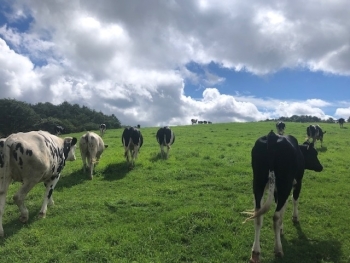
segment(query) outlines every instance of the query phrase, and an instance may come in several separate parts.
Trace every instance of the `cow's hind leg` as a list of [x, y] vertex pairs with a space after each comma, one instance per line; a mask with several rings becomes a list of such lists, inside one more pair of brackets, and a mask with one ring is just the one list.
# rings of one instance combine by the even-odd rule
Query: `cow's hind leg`
[[26, 223], [28, 220], [29, 215], [28, 210], [25, 205], [24, 202], [24, 200], [29, 191], [39, 182], [35, 181], [25, 180], [22, 185], [15, 195], [14, 194], [13, 199], [15, 203], [18, 207], [20, 211], [20, 218], [19, 218], [22, 223]]
[[286, 208], [286, 202], [288, 198], [288, 192], [286, 195], [285, 193], [282, 195], [278, 195], [278, 200], [276, 210], [273, 217], [273, 225], [275, 237], [275, 243], [274, 252], [276, 257], [283, 257], [284, 254], [283, 251], [281, 240], [281, 234], [283, 231], [283, 215]]
[[[263, 215], [254, 218], [254, 220], [255, 236], [251, 254], [250, 263], [259, 263], [260, 261], [261, 250], [260, 243], [260, 234], [263, 223]], [[254, 193], [255, 199], [255, 212], [259, 211], [261, 207], [262, 199], [264, 191], [264, 186], [260, 188], [262, 189], [255, 189]]]
[[298, 204], [298, 201], [302, 185], [302, 181], [301, 179], [297, 181], [295, 181], [293, 188], [293, 193], [292, 197], [293, 201], [293, 210], [292, 221], [295, 223], [299, 222]]
[[53, 197], [52, 195], [55, 187], [60, 177], [60, 174], [57, 175], [52, 177], [51, 178], [50, 180], [45, 182], [46, 188], [45, 192], [44, 197], [43, 203], [41, 209], [39, 213], [39, 217], [44, 218], [45, 218], [47, 210], [47, 205], [50, 204], [54, 204]]
[[11, 177], [2, 175], [2, 176], [0, 179], [0, 237], [2, 237], [4, 236], [4, 232], [3, 228], [2, 219], [4, 212], [6, 200], [6, 196], [10, 182], [11, 182]]

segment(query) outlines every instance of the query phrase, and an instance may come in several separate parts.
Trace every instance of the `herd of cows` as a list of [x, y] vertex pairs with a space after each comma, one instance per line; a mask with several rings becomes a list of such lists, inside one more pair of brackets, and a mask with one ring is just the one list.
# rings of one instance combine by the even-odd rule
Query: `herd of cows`
[[[52, 195], [66, 161], [75, 161], [75, 150], [78, 142], [82, 159], [84, 171], [89, 170], [89, 179], [93, 178], [94, 165], [98, 162], [104, 150], [108, 145], [104, 144], [103, 139], [106, 129], [106, 124], [101, 124], [99, 128], [100, 134], [88, 132], [81, 136], [80, 140], [74, 137], [61, 138], [56, 135], [64, 130], [55, 127], [55, 135], [45, 131], [33, 131], [24, 133], [20, 132], [12, 134], [6, 138], [0, 139], [0, 236], [4, 236], [2, 220], [4, 212], [6, 196], [9, 186], [12, 181], [22, 182], [21, 187], [12, 198], [20, 211], [20, 222], [28, 222], [28, 210], [24, 203], [25, 197], [37, 183], [43, 182], [46, 188], [43, 202], [39, 216], [45, 217], [48, 204], [54, 204]], [[293, 221], [298, 222], [298, 201], [305, 169], [321, 172], [323, 167], [318, 159], [318, 154], [314, 145], [318, 139], [322, 145], [324, 132], [319, 125], [309, 125], [306, 130], [307, 140], [302, 144], [298, 144], [297, 139], [291, 135], [284, 135], [286, 124], [279, 121], [276, 125], [277, 134], [272, 131], [267, 135], [259, 138], [253, 147], [251, 153], [251, 162], [253, 173], [253, 190], [255, 202], [255, 211], [242, 212], [251, 216], [245, 220], [254, 219], [255, 235], [250, 262], [260, 262], [260, 233], [264, 214], [268, 211], [275, 198], [276, 207], [273, 219], [273, 226], [275, 234], [275, 246], [274, 251], [276, 256], [284, 256], [280, 236], [283, 232], [283, 217], [287, 199], [293, 189]], [[122, 137], [125, 158], [128, 164], [133, 168], [143, 141], [143, 135], [138, 127], [128, 127], [123, 130]], [[159, 144], [162, 158], [168, 158], [169, 150], [175, 139], [175, 135], [171, 128], [166, 126], [159, 129], [156, 134], [156, 139]], [[266, 188], [269, 196], [263, 205], [262, 200]]]

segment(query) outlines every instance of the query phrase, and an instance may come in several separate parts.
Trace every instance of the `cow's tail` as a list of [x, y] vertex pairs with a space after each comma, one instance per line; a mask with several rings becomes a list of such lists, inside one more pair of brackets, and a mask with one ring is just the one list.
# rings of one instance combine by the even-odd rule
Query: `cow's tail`
[[269, 170], [268, 183], [267, 181], [268, 191], [268, 195], [267, 199], [260, 209], [259, 210], [252, 213], [244, 213], [246, 214], [250, 214], [252, 215], [243, 222], [245, 222], [260, 216], [266, 213], [270, 208], [273, 201], [275, 188], [275, 184], [276, 178], [275, 180], [274, 165], [274, 159], [276, 152], [276, 147], [277, 141], [280, 137], [277, 135], [271, 130], [271, 131], [267, 136], [267, 150], [268, 154]]
[[11, 150], [10, 145], [6, 144], [6, 140], [3, 145], [2, 149], [0, 149], [0, 193], [3, 193], [7, 191], [6, 187], [8, 187], [8, 183], [6, 183], [9, 178], [8, 178], [10, 175], [10, 154]]
[[86, 138], [88, 146], [88, 151], [91, 158], [92, 165], [97, 163], [96, 157], [97, 147], [97, 143], [95, 137], [91, 136], [89, 132], [88, 132], [86, 136]]
[[170, 147], [171, 139], [170, 139], [168, 144], [167, 140], [167, 136], [165, 132], [164, 134], [164, 143], [169, 151], [170, 149]]
[[268, 212], [273, 202], [274, 197], [275, 185], [275, 176], [274, 171], [270, 171], [269, 173], [268, 184], [268, 195], [267, 199], [260, 209], [258, 211], [252, 212], [244, 212], [242, 213], [252, 215], [248, 218], [242, 223], [244, 223], [249, 220], [251, 220], [255, 218], [265, 214], [267, 212]]

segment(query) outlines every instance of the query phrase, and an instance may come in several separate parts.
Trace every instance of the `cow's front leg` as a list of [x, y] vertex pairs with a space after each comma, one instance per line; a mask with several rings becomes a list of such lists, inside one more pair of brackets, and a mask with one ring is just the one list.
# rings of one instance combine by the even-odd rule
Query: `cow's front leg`
[[54, 203], [52, 195], [55, 187], [60, 177], [60, 174], [57, 175], [52, 177], [51, 178], [51, 179], [45, 183], [46, 187], [43, 203], [41, 209], [39, 213], [39, 217], [46, 218], [47, 206], [49, 203], [52, 204]]

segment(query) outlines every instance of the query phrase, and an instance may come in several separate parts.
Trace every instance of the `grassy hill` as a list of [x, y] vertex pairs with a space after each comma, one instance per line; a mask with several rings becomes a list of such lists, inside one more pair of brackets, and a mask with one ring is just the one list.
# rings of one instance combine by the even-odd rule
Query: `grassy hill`
[[[0, 262], [248, 262], [254, 237], [254, 226], [253, 221], [242, 224], [246, 216], [239, 213], [253, 208], [252, 181], [252, 170], [250, 164], [250, 151], [257, 138], [275, 129], [275, 123], [269, 122], [254, 123], [235, 123], [173, 127], [176, 137], [168, 160], [159, 159], [159, 149], [155, 137], [158, 128], [141, 128], [144, 140], [135, 169], [129, 170], [125, 162], [121, 140], [122, 129], [107, 130], [103, 141], [109, 145], [95, 170], [93, 181], [88, 180], [88, 175], [82, 172], [82, 162], [77, 148], [77, 161], [67, 163], [54, 192], [55, 205], [48, 208], [47, 217], [40, 220], [37, 216], [42, 203], [44, 188], [42, 184], [36, 186], [27, 196], [26, 203], [30, 213], [29, 223], [22, 225], [18, 219], [18, 208], [13, 204], [12, 197], [19, 187], [18, 183], [11, 184], [3, 219], [5, 238], [0, 241]], [[285, 257], [275, 261], [273, 252], [274, 238], [271, 221], [275, 205], [265, 217], [261, 237], [263, 262], [310, 263], [350, 262], [350, 236], [349, 232], [350, 204], [350, 180], [349, 171], [350, 129], [340, 129], [338, 124], [320, 124], [326, 132], [322, 150], [319, 142], [315, 145], [319, 150], [319, 158], [325, 169], [320, 173], [305, 171], [299, 206], [300, 224], [294, 226], [291, 220], [292, 204], [289, 198], [284, 220], [284, 235], [282, 239]], [[286, 133], [294, 135], [301, 144], [305, 138], [307, 123], [286, 123]], [[80, 138], [83, 133], [72, 134]]]

